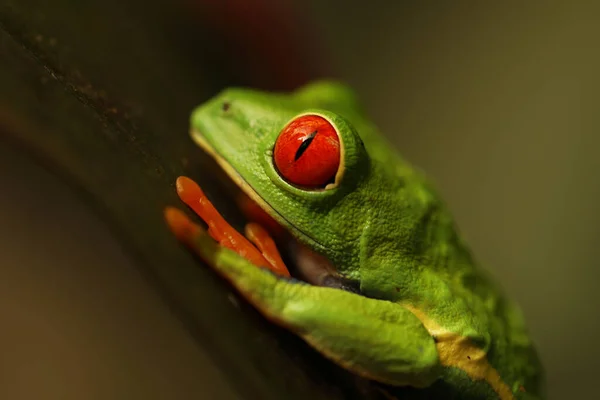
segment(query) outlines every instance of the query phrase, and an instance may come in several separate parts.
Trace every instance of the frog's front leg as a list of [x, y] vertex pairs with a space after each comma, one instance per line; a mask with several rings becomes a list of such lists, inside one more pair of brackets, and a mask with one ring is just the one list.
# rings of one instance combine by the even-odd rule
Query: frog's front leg
[[269, 320], [297, 334], [325, 356], [358, 375], [384, 383], [394, 385], [427, 386], [439, 377], [440, 367], [438, 355], [434, 341], [422, 324], [409, 310], [395, 303], [368, 298], [338, 289], [314, 286], [283, 276], [264, 267], [269, 267], [266, 261], [253, 263], [231, 249], [217, 243], [204, 229], [190, 221], [181, 211], [169, 207], [166, 212], [167, 221], [176, 235], [223, 277], [227, 280], [255, 307]]

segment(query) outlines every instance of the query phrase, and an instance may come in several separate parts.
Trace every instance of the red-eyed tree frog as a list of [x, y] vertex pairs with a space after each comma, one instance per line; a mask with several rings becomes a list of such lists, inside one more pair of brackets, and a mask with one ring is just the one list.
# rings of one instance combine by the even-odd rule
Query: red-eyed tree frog
[[191, 137], [216, 161], [262, 213], [252, 212], [244, 236], [234, 230], [213, 207], [197, 184], [183, 176], [175, 183], [180, 198], [208, 224], [208, 231], [190, 220], [183, 212], [168, 206], [164, 216], [175, 235], [225, 279], [266, 318], [296, 334], [329, 359], [357, 375], [389, 386], [408, 386], [416, 396], [436, 392], [435, 398], [519, 400], [544, 398], [542, 367], [517, 306], [507, 298], [476, 262], [443, 202], [424, 175], [399, 156], [366, 116], [352, 90], [341, 83], [322, 81], [307, 85], [291, 93], [272, 93], [240, 88], [226, 90], [194, 110], [191, 116]]

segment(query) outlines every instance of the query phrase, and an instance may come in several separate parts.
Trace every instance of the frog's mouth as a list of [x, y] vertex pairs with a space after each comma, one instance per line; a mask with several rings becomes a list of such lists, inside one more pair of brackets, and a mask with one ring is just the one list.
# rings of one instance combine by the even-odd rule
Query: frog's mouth
[[[265, 226], [270, 232], [292, 276], [314, 285], [321, 286], [333, 287], [360, 294], [359, 282], [342, 277], [337, 271], [334, 265], [322, 255], [311, 249], [296, 239], [288, 229], [271, 218], [273, 224], [277, 224], [278, 230], [274, 232]], [[290, 222], [259, 195], [234, 168], [230, 163], [225, 160], [198, 130], [193, 129], [190, 136], [214, 160], [236, 185], [248, 198], [254, 204], [268, 216], [276, 214], [283, 220], [288, 222], [288, 226], [294, 226]], [[309, 235], [295, 227], [295, 233], [302, 236], [310, 242], [314, 243], [316, 248], [324, 246]]]

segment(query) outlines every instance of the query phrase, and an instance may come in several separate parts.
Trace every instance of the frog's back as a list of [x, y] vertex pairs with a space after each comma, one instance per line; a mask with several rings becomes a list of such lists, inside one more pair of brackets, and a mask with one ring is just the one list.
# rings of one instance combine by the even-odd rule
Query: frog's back
[[[414, 312], [436, 339], [441, 362], [446, 366], [443, 378], [454, 387], [460, 388], [460, 393], [471, 393], [474, 398], [488, 399], [486, 392], [496, 393], [501, 400], [524, 399], [541, 399], [543, 382], [541, 363], [527, 330], [524, 319], [517, 305], [504, 295], [501, 289], [472, 256], [468, 246], [459, 234], [451, 214], [430, 183], [422, 174], [413, 171], [408, 179], [405, 172], [396, 178], [404, 181], [396, 188], [402, 195], [402, 204], [411, 204], [418, 221], [413, 239], [417, 272], [419, 277], [415, 286], [405, 294], [406, 305], [414, 307]], [[412, 167], [403, 165], [398, 171]]]
[[525, 326], [525, 322], [517, 305], [504, 295], [501, 289], [475, 261], [468, 247], [459, 234], [453, 219], [445, 205], [426, 179], [420, 175], [413, 175], [407, 185], [417, 185], [418, 189], [405, 189], [403, 196], [414, 196], [413, 203], [420, 204], [426, 222], [418, 237], [419, 245], [414, 256], [420, 262], [418, 285], [409, 297], [417, 315], [436, 339], [441, 361], [446, 366], [444, 379], [455, 387], [460, 387], [462, 392], [472, 392], [474, 398], [490, 399], [485, 393], [491, 388], [501, 400], [524, 399], [541, 399], [543, 380], [540, 360]]
[[[421, 313], [422, 322], [438, 336], [438, 346], [442, 360], [448, 366], [444, 378], [456, 386], [463, 386], [470, 381], [480, 381], [480, 385], [471, 386], [473, 391], [479, 391], [491, 388], [503, 399], [542, 399], [542, 367], [519, 308], [507, 298], [479, 266], [474, 263], [463, 243], [459, 242], [446, 247], [447, 262], [438, 265], [438, 269], [428, 269], [429, 281], [435, 281], [438, 289], [424, 304], [428, 304]], [[452, 256], [452, 251], [460, 254]]]
[[[422, 322], [436, 340], [441, 362], [445, 366], [443, 380], [458, 390], [463, 399], [465, 394], [471, 393], [473, 399], [489, 399], [495, 392], [500, 400], [525, 399], [542, 399], [543, 379], [540, 360], [525, 326], [525, 322], [517, 305], [504, 295], [501, 289], [475, 261], [467, 245], [459, 235], [452, 217], [444, 204], [423, 176], [415, 172], [410, 179], [405, 179], [398, 190], [403, 191], [402, 204], [412, 204], [416, 221], [412, 224], [416, 227], [412, 240], [414, 253], [410, 255], [414, 262], [405, 264], [411, 271], [408, 278], [398, 275], [398, 287], [405, 287], [402, 292], [396, 293], [389, 291], [389, 298], [411, 309]], [[412, 200], [406, 200], [406, 196], [412, 196]]]

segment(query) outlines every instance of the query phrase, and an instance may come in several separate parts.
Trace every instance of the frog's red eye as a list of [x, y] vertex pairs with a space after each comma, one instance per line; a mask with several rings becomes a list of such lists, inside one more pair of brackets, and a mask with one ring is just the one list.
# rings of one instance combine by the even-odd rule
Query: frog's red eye
[[338, 135], [332, 124], [322, 117], [314, 115], [304, 115], [293, 120], [283, 129], [276, 141], [273, 156], [275, 166], [284, 179], [295, 185], [310, 187], [323, 187], [334, 180], [340, 164], [340, 143]]

